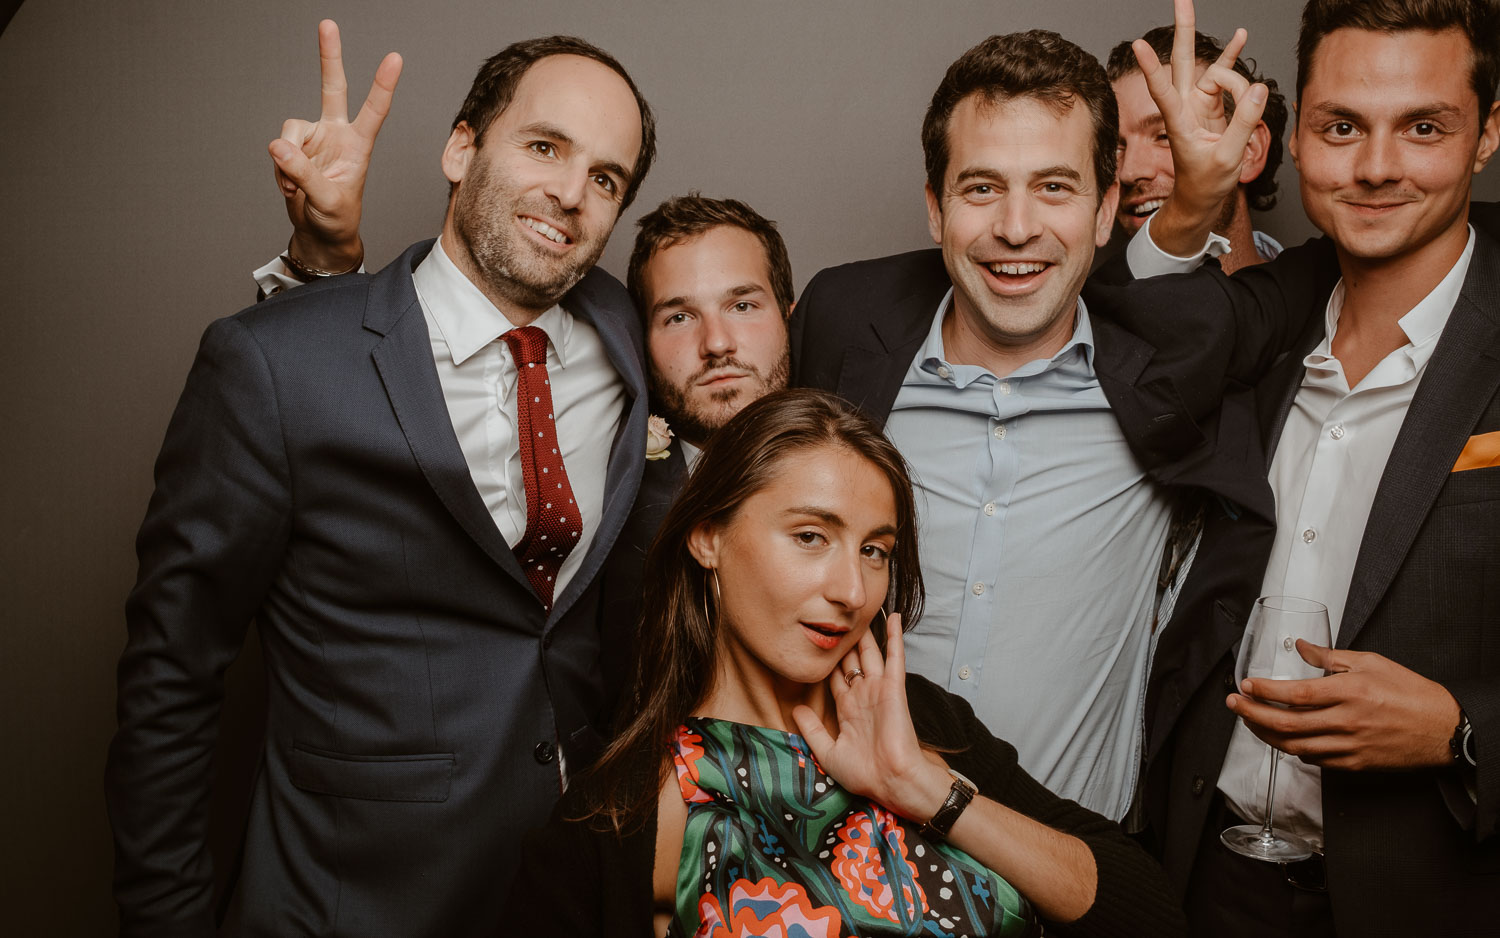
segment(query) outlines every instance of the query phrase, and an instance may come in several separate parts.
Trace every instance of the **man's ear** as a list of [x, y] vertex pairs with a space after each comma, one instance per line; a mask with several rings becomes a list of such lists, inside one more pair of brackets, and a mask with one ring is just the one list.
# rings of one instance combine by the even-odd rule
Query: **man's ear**
[[1288, 152], [1296, 169], [1301, 172], [1298, 160], [1298, 138], [1300, 130], [1300, 124], [1299, 103], [1294, 102], [1292, 106], [1292, 113], [1293, 129], [1291, 134], [1288, 138]]
[[1473, 170], [1476, 174], [1483, 170], [1500, 145], [1500, 102], [1496, 102], [1492, 105], [1488, 116], [1481, 126], [1481, 132]]
[[475, 143], [476, 134], [466, 121], [461, 121], [452, 131], [443, 151], [441, 163], [444, 174], [450, 183], [457, 184], [462, 181], [477, 150]]
[[1119, 193], [1119, 184], [1117, 178], [1104, 193], [1097, 210], [1096, 217], [1096, 247], [1102, 248], [1107, 244], [1111, 237], [1118, 207]]
[[710, 521], [703, 521], [693, 528], [687, 539], [687, 547], [694, 558], [703, 568], [714, 569], [719, 565], [721, 534], [717, 525]]
[[935, 243], [940, 245], [942, 241], [942, 215], [941, 202], [929, 183], [923, 185], [928, 214], [929, 233]]
[[1263, 121], [1255, 126], [1246, 145], [1238, 181], [1242, 185], [1252, 182], [1259, 177], [1264, 170], [1270, 145], [1270, 130]]

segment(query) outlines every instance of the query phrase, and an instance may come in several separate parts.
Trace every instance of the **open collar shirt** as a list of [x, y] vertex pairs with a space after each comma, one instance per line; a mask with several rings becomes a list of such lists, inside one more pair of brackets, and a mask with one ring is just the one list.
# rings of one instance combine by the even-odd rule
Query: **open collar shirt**
[[1017, 746], [1021, 764], [1051, 790], [1116, 820], [1126, 815], [1139, 765], [1141, 714], [1156, 594], [1155, 579], [1170, 520], [1168, 506], [1130, 450], [1094, 373], [1094, 334], [1081, 299], [1072, 339], [1052, 358], [1030, 362], [1002, 378], [981, 367], [950, 362], [943, 351], [942, 320], [951, 306], [951, 289], [937, 309], [927, 338], [904, 376], [885, 430], [913, 468], [927, 607], [906, 641], [908, 667], [969, 701], [991, 732]]
[[[1272, 459], [1270, 481], [1276, 497], [1277, 528], [1260, 595], [1286, 595], [1315, 600], [1328, 608], [1333, 642], [1337, 641], [1346, 600], [1370, 512], [1385, 466], [1425, 369], [1460, 294], [1476, 241], [1471, 227], [1467, 247], [1444, 279], [1397, 323], [1409, 342], [1385, 356], [1352, 390], [1332, 349], [1346, 293], [1341, 280], [1325, 308], [1325, 337], [1303, 361], [1305, 371]], [[1237, 720], [1218, 787], [1241, 818], [1262, 820], [1272, 757], [1270, 748]], [[1278, 768], [1274, 813], [1275, 827], [1299, 835], [1321, 850], [1323, 834], [1320, 768], [1287, 757]], [[1263, 634], [1262, 642], [1283, 642], [1306, 634]]]

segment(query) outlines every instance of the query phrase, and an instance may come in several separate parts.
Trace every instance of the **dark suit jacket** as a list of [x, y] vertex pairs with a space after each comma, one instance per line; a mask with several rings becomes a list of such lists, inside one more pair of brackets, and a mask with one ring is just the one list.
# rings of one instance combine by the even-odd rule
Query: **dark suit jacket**
[[463, 935], [493, 929], [523, 831], [543, 821], [559, 794], [558, 744], [574, 767], [590, 760], [602, 711], [597, 589], [590, 588], [629, 514], [644, 463], [646, 400], [638, 321], [620, 284], [599, 270], [590, 273], [563, 301], [571, 313], [593, 324], [633, 398], [610, 454], [603, 517], [577, 575], [546, 614], [475, 489], [446, 410], [411, 272], [429, 248], [419, 243], [376, 276], [346, 276], [273, 299], [208, 328], [156, 465], [156, 489], [138, 539], [140, 575], [127, 607], [129, 640], [119, 667], [119, 729], [110, 751], [106, 788], [117, 845], [116, 890], [126, 935], [209, 934], [213, 927], [204, 822], [223, 671], [237, 655], [250, 619], [258, 619], [269, 685], [267, 737], [247, 826], [232, 926], [257, 935]]
[[[1379, 653], [1444, 685], [1470, 714], [1479, 741], [1478, 804], [1464, 792], [1458, 770], [1323, 772], [1323, 800], [1329, 887], [1338, 931], [1350, 935], [1493, 934], [1500, 911], [1500, 745], [1483, 743], [1500, 738], [1500, 467], [1451, 471], [1470, 436], [1500, 431], [1500, 245], [1483, 230], [1495, 217], [1487, 208], [1474, 216], [1480, 234], [1461, 297], [1427, 366], [1382, 476], [1360, 549], [1337, 645]], [[1151, 735], [1148, 803], [1164, 864], [1179, 893], [1186, 888], [1235, 717], [1222, 703], [1232, 683], [1233, 651], [1263, 575], [1275, 528], [1255, 517], [1210, 527], [1183, 595], [1199, 615], [1175, 618], [1162, 638], [1152, 682], [1157, 704]], [[1286, 293], [1319, 314], [1258, 391], [1262, 433], [1272, 454], [1303, 373], [1302, 358], [1321, 340], [1329, 283]], [[1200, 296], [1210, 305], [1244, 301], [1232, 286], [1228, 292], [1205, 287]], [[1323, 244], [1324, 264], [1337, 269], [1331, 246]], [[1263, 272], [1278, 276], [1278, 263]]]
[[646, 556], [660, 525], [686, 480], [688, 472], [681, 442], [674, 439], [666, 459], [646, 461], [637, 498], [614, 549], [607, 559], [601, 577], [602, 621], [607, 623], [602, 661], [607, 701], [616, 701], [627, 684], [634, 665], [637, 648], [635, 640], [639, 634]]

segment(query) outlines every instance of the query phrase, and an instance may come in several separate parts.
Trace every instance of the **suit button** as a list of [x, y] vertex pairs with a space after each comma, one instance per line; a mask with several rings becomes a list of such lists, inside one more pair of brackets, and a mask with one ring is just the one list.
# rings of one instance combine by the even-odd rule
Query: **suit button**
[[1205, 780], [1203, 776], [1195, 776], [1192, 785], [1192, 792], [1194, 796], [1201, 796], [1205, 790], [1206, 784]]
[[1223, 678], [1224, 687], [1229, 690], [1233, 691], [1236, 687], [1233, 672], [1226, 672]]
[[555, 757], [555, 747], [550, 741], [543, 741], [536, 744], [534, 751], [534, 757], [537, 762], [544, 765], [552, 762]]

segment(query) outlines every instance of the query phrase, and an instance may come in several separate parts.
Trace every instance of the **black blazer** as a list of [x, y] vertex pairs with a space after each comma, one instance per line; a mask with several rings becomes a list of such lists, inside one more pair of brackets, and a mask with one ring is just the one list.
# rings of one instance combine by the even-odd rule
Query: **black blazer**
[[231, 926], [248, 935], [472, 935], [496, 920], [522, 832], [544, 819], [559, 794], [558, 745], [574, 767], [592, 757], [602, 705], [597, 589], [590, 588], [632, 508], [644, 461], [646, 398], [639, 323], [619, 282], [596, 269], [568, 294], [563, 305], [597, 329], [632, 398], [609, 459], [603, 516], [580, 569], [547, 615], [476, 491], [447, 414], [411, 272], [429, 248], [424, 242], [374, 276], [353, 275], [303, 288], [213, 324], [206, 333], [156, 464], [156, 488], [137, 542], [141, 573], [127, 605], [129, 640], [119, 667], [119, 729], [110, 749], [106, 789], [117, 849], [116, 887], [125, 935], [210, 934], [214, 926], [204, 822], [224, 670], [238, 653], [251, 618], [258, 621], [269, 685], [267, 737], [247, 823]]
[[[1379, 653], [1444, 685], [1471, 716], [1479, 742], [1478, 803], [1468, 798], [1456, 769], [1397, 772], [1324, 770], [1323, 798], [1329, 889], [1340, 934], [1407, 935], [1414, 922], [1424, 934], [1493, 935], [1500, 908], [1500, 746], [1482, 742], [1500, 740], [1500, 475], [1500, 467], [1451, 471], [1470, 436], [1500, 431], [1500, 244], [1486, 230], [1497, 218], [1492, 207], [1476, 207], [1477, 244], [1461, 296], [1427, 366], [1382, 476], [1358, 556], [1338, 640], [1339, 647]], [[1176, 649], [1169, 659], [1159, 652], [1152, 685], [1160, 699], [1149, 751], [1148, 807], [1165, 867], [1179, 893], [1185, 890], [1235, 718], [1222, 702], [1231, 685], [1234, 648], [1262, 578], [1275, 528], [1257, 517], [1209, 527], [1183, 595], [1203, 616], [1175, 618], [1161, 642]], [[1296, 345], [1257, 390], [1265, 452], [1272, 454], [1303, 374], [1302, 359], [1322, 338], [1328, 284], [1286, 293], [1317, 313]], [[1205, 287], [1200, 295], [1227, 315], [1244, 294], [1232, 286], [1226, 292]], [[1337, 268], [1330, 244], [1317, 245], [1329, 267]], [[1263, 274], [1280, 275], [1275, 262]]]

